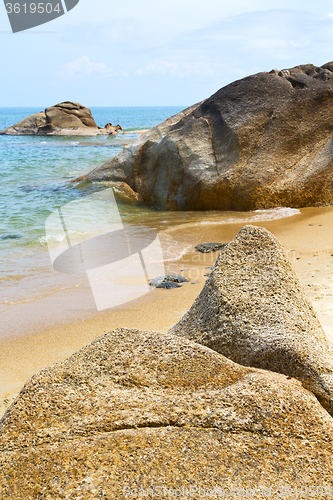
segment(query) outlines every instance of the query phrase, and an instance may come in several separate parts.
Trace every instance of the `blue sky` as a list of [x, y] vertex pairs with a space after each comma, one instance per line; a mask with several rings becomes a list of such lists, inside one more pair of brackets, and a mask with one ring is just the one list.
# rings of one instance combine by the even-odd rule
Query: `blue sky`
[[65, 100], [74, 100], [88, 106], [190, 105], [207, 97], [226, 84], [250, 74], [275, 68], [282, 69], [309, 62], [319, 66], [333, 59], [333, 2], [324, 0], [316, 2], [292, 0], [227, 0], [167, 0], [129, 0], [125, 2], [112, 0], [81, 0], [74, 9], [60, 18], [37, 28], [12, 35], [4, 5], [0, 4], [0, 65], [1, 69], [0, 92], [0, 106], [39, 106], [43, 108]]

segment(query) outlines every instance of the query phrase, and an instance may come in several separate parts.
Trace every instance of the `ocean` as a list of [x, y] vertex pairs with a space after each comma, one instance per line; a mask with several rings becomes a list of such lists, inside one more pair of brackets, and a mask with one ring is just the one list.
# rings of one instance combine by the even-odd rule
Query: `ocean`
[[[80, 286], [77, 280], [73, 280], [67, 275], [55, 272], [51, 264], [48, 252], [48, 238], [53, 237], [45, 232], [45, 223], [50, 214], [71, 202], [106, 189], [104, 183], [92, 183], [82, 182], [75, 185], [69, 181], [94, 168], [118, 154], [125, 145], [135, 141], [138, 136], [135, 130], [148, 129], [180, 111], [183, 107], [108, 107], [103, 108], [91, 108], [93, 116], [100, 127], [109, 122], [121, 125], [126, 134], [121, 133], [117, 136], [77, 137], [0, 136], [0, 181], [1, 185], [0, 204], [0, 315], [16, 305], [37, 300], [57, 290]], [[171, 226], [189, 223], [195, 224], [208, 223], [253, 222], [291, 216], [300, 211], [287, 208], [244, 213], [218, 212], [162, 212], [153, 207], [138, 206], [119, 202], [118, 207], [122, 221], [128, 224], [150, 226], [160, 232]], [[0, 130], [14, 124], [33, 113], [40, 111], [43, 108], [0, 108]], [[163, 251], [165, 260], [178, 259], [190, 247], [171, 238], [164, 241]], [[88, 225], [88, 214], [82, 212], [80, 230], [83, 234]]]

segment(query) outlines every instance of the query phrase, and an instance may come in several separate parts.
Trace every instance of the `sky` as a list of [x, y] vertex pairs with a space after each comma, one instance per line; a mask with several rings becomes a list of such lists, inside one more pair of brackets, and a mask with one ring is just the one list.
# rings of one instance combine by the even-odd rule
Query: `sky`
[[333, 2], [324, 0], [316, 2], [292, 0], [167, 0], [80, 0], [77, 6], [63, 16], [41, 26], [19, 33], [12, 34], [4, 3], [0, 3], [0, 106], [36, 106], [44, 108], [66, 100], [76, 101], [86, 106], [188, 106], [206, 98], [233, 81], [261, 71], [289, 68], [300, 64], [311, 63], [319, 66], [333, 60]]

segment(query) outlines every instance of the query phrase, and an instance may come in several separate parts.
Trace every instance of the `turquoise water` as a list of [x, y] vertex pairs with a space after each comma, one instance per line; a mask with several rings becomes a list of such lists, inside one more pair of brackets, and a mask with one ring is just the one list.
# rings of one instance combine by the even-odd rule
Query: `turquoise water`
[[[94, 168], [120, 152], [124, 142], [129, 143], [137, 138], [137, 133], [113, 137], [105, 136], [72, 138], [74, 137], [0, 136], [0, 157], [1, 167], [0, 174], [1, 192], [0, 215], [0, 255], [16, 246], [38, 243], [44, 234], [44, 225], [46, 217], [57, 208], [67, 203], [104, 187], [87, 184], [74, 185], [68, 182], [83, 172]], [[181, 110], [181, 108], [150, 108], [93, 108], [92, 112], [97, 124], [104, 125], [108, 122], [120, 123], [124, 130], [133, 130], [151, 127]], [[0, 130], [39, 110], [35, 108], [0, 108]]]

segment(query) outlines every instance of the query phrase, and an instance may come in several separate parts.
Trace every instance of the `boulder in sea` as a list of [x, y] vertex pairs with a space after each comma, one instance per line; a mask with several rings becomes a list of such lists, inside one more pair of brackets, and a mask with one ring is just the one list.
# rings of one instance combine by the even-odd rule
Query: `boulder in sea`
[[305, 296], [303, 289], [281, 245], [273, 235], [265, 229], [249, 225], [242, 228], [233, 241], [226, 246], [220, 254], [212, 272], [207, 279], [203, 289], [188, 312], [184, 316], [169, 332], [182, 336], [204, 345], [243, 365], [257, 367], [282, 373], [300, 380], [307, 389], [313, 392], [326, 409], [333, 415], [333, 348], [328, 340], [312, 307]]
[[306, 498], [309, 491], [318, 499], [331, 498], [329, 493], [333, 472], [333, 419], [319, 403], [312, 393], [303, 388], [299, 381], [276, 373], [240, 366], [208, 348], [180, 337], [136, 330], [118, 329], [101, 337], [66, 360], [40, 372], [30, 380], [0, 422], [0, 497], [7, 500], [68, 499], [93, 499], [158, 498], [240, 498], [289, 497], [288, 488], [299, 489], [299, 498]]
[[89, 109], [78, 103], [67, 101], [48, 108], [43, 111], [32, 115], [24, 119], [18, 123], [1, 131], [0, 135], [77, 135], [83, 136], [107, 134], [111, 131], [98, 127]]
[[120, 131], [122, 131], [122, 127], [118, 124], [115, 126], [112, 125], [112, 123], [107, 123], [104, 128], [108, 131], [110, 135], [114, 135], [118, 133]]
[[299, 207], [333, 204], [333, 62], [319, 67], [309, 64], [297, 66], [288, 70], [259, 73], [234, 82], [221, 89], [209, 98], [185, 110], [153, 128], [131, 146], [126, 148], [115, 157], [79, 179], [119, 182], [126, 184], [136, 193], [138, 200], [169, 210], [251, 210], [284, 206]]

